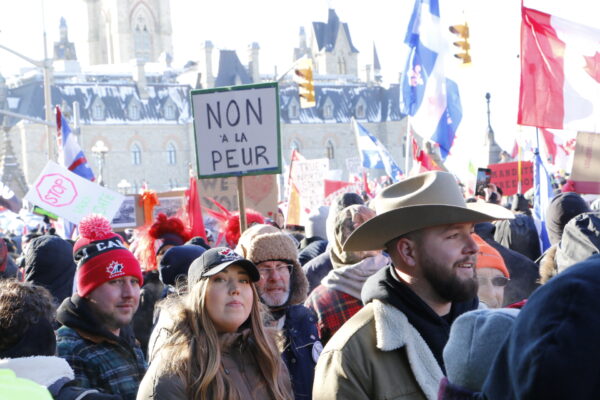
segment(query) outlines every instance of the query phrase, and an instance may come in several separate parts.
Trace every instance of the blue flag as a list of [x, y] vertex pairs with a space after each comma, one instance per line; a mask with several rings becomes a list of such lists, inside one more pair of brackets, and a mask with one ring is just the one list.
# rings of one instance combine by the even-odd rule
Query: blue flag
[[389, 177], [391, 177], [394, 182], [398, 182], [402, 175], [402, 171], [392, 158], [389, 152], [381, 142], [353, 118], [352, 119], [352, 125], [356, 136], [357, 144], [363, 167], [377, 169], [384, 169]]
[[549, 204], [553, 196], [553, 191], [551, 179], [543, 162], [538, 151], [536, 150], [534, 162], [534, 185], [535, 189], [534, 200], [533, 215], [541, 245], [542, 252], [546, 251], [551, 245], [546, 226], [546, 213]]
[[410, 123], [415, 132], [425, 139], [433, 141], [439, 145], [441, 157], [445, 160], [453, 143], [458, 126], [462, 118], [462, 110], [458, 88], [455, 82], [445, 77], [444, 70], [444, 60], [448, 47], [447, 42], [443, 37], [438, 0], [416, 0], [412, 15], [408, 27], [405, 42], [410, 48], [410, 52], [401, 82], [400, 99], [401, 112], [410, 116]]

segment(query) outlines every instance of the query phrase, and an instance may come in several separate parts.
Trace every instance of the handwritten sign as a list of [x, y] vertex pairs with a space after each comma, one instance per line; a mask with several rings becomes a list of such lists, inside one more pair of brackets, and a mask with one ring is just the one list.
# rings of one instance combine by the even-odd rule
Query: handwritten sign
[[587, 194], [600, 194], [600, 135], [596, 133], [578, 132], [573, 163], [571, 179], [574, 181], [575, 189], [578, 193]]
[[[259, 212], [263, 215], [272, 218], [275, 214], [277, 210], [278, 192], [278, 187], [275, 175], [258, 175], [254, 176], [245, 177], [244, 191], [246, 203], [245, 207]], [[217, 207], [208, 198], [212, 198], [229, 210], [232, 211], [238, 210], [237, 189], [236, 183], [234, 178], [217, 178], [213, 179], [202, 179], [198, 181], [198, 184], [202, 207], [206, 207], [218, 211]]]
[[324, 204], [325, 190], [323, 175], [329, 170], [329, 159], [324, 158], [322, 159], [317, 159], [294, 161], [292, 172], [292, 179], [298, 190], [300, 197], [301, 207], [300, 220], [300, 224], [304, 225], [308, 222], [308, 218], [311, 212], [318, 209], [318, 207]]
[[100, 186], [96, 183], [86, 180], [54, 162], [49, 161], [45, 168], [29, 190], [25, 197], [27, 201], [59, 216], [70, 222], [77, 224], [84, 217], [92, 213], [105, 215], [110, 221], [119, 209], [124, 198], [121, 194]]
[[277, 82], [269, 83], [191, 91], [194, 125], [199, 178], [203, 178], [250, 175], [255, 174], [275, 174], [281, 172], [281, 164], [278, 95]]
[[[510, 196], [517, 193], [518, 185], [518, 162], [509, 162], [505, 163], [492, 164], [488, 166], [492, 171], [491, 182], [501, 189], [504, 196]], [[528, 161], [522, 161], [522, 175], [521, 177], [522, 189], [521, 193], [524, 193], [533, 186], [534, 181], [533, 172], [533, 163]]]

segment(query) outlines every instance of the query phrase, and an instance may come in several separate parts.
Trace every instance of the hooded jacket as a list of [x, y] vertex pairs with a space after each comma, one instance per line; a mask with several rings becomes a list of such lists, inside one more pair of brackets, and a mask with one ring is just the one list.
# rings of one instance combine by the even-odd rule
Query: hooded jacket
[[57, 321], [64, 325], [57, 331], [57, 354], [68, 362], [75, 374], [75, 385], [86, 388], [96, 388], [108, 393], [121, 395], [125, 399], [135, 399], [139, 384], [145, 373], [147, 366], [142, 352], [134, 337], [132, 329], [128, 327], [121, 328], [120, 335], [116, 336], [104, 328], [96, 318], [86, 299], [75, 294], [64, 300], [57, 311]]
[[303, 304], [307, 296], [308, 282], [300, 265], [297, 258], [297, 251], [291, 239], [284, 234], [279, 232], [256, 235], [250, 242], [244, 256], [256, 264], [266, 261], [275, 260], [290, 261], [293, 266], [289, 282], [290, 288], [289, 298], [286, 304], [278, 309], [270, 308], [272, 312], [278, 313], [284, 317], [283, 332], [286, 342], [282, 357], [289, 371], [296, 400], [310, 399], [313, 385], [314, 373], [314, 368], [322, 348], [317, 331], [316, 317], [313, 311], [306, 308]]
[[73, 292], [73, 285], [76, 267], [73, 257], [73, 246], [65, 240], [57, 236], [51, 235], [44, 235], [36, 238], [31, 241], [26, 248], [25, 253], [25, 281], [40, 285], [49, 290], [58, 303], [71, 296]]
[[558, 194], [553, 198], [548, 206], [546, 213], [546, 225], [549, 239], [552, 245], [556, 244], [560, 241], [565, 225], [574, 217], [582, 213], [591, 211], [585, 200], [577, 193], [573, 192], [564, 192]]
[[541, 282], [545, 283], [553, 277], [571, 266], [577, 263], [585, 260], [592, 255], [600, 253], [600, 212], [590, 212], [581, 214], [573, 218], [565, 225], [563, 234], [561, 240], [555, 245], [550, 248], [543, 257], [540, 263], [540, 268]]
[[600, 307], [600, 255], [595, 255], [585, 261], [570, 267], [534, 292], [516, 320], [512, 330], [499, 351], [484, 385], [483, 392], [486, 399], [494, 400], [523, 399], [533, 400], [540, 399], [548, 400], [559, 399], [597, 399], [600, 392], [600, 344], [598, 340], [600, 333], [600, 315], [597, 311]]
[[29, 379], [47, 388], [54, 400], [117, 400], [122, 397], [115, 395], [103, 394], [94, 389], [84, 388], [80, 388], [73, 385], [74, 374], [72, 369], [64, 359], [54, 356], [34, 356], [28, 357], [0, 359], [0, 369], [8, 369], [13, 371], [17, 377]]
[[[318, 400], [346, 398], [360, 399], [436, 399], [440, 380], [444, 375], [440, 362], [442, 350], [448, 337], [450, 325], [446, 320], [438, 316], [411, 290], [392, 275], [392, 265], [382, 269], [369, 278], [363, 287], [362, 298], [365, 306], [341, 327], [327, 344], [317, 363], [313, 399]], [[477, 298], [470, 302], [454, 304], [448, 320], [452, 321], [462, 313], [477, 307]]]

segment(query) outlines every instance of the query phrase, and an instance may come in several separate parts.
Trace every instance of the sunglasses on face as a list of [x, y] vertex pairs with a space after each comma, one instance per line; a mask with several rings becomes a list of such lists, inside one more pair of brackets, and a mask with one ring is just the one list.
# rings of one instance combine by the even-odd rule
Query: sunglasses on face
[[490, 279], [481, 277], [478, 277], [478, 282], [482, 285], [486, 284], [490, 280], [493, 286], [502, 287], [506, 286], [509, 281], [509, 279], [503, 276], [499, 276]]
[[273, 272], [276, 271], [278, 275], [287, 275], [291, 274], [292, 269], [293, 265], [288, 264], [286, 265], [280, 265], [276, 267], [258, 267], [259, 273], [260, 274], [262, 278], [267, 278], [272, 275]]

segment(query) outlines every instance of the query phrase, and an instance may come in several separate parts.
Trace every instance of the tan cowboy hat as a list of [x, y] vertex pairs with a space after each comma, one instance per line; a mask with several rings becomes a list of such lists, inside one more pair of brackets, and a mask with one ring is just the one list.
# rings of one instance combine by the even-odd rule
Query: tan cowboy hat
[[404, 234], [427, 227], [459, 223], [474, 223], [502, 219], [514, 219], [513, 213], [503, 207], [488, 203], [466, 203], [454, 176], [450, 173], [438, 171], [431, 171], [407, 179], [386, 188], [375, 197], [372, 204], [378, 215], [357, 228], [344, 243], [343, 251], [359, 251], [384, 249], [386, 243]]

